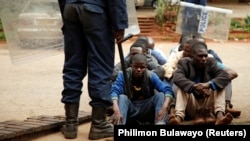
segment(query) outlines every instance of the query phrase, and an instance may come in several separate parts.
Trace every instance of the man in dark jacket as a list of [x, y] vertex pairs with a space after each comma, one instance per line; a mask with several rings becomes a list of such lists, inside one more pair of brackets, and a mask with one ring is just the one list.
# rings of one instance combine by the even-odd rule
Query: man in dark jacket
[[[205, 43], [199, 42], [201, 43], [194, 44], [191, 50], [192, 58], [187, 57], [181, 59], [178, 63], [177, 69], [174, 74], [173, 79], [174, 83], [177, 85], [176, 108], [175, 115], [169, 117], [169, 124], [180, 124], [184, 120], [186, 115], [192, 119], [194, 119], [194, 124], [213, 124], [220, 125], [232, 123], [231, 122], [233, 118], [230, 113], [225, 114], [225, 86], [229, 84], [231, 80], [228, 74], [223, 70], [218, 67], [215, 59], [208, 57], [208, 52]], [[217, 120], [213, 120], [213, 116], [215, 116]]]
[[88, 92], [91, 99], [89, 103], [92, 108], [92, 120], [89, 134], [89, 138], [94, 140], [113, 136], [114, 133], [112, 124], [108, 123], [106, 120], [106, 108], [112, 106], [112, 102], [109, 95], [111, 87], [110, 79], [114, 68], [115, 44], [115, 40], [118, 41], [122, 39], [124, 35], [124, 31], [128, 26], [128, 17], [127, 13], [126, 0], [58, 0], [62, 14], [63, 20], [64, 48], [65, 57], [63, 69], [63, 86], [61, 102], [64, 103], [65, 107], [66, 122], [62, 130], [65, 138], [72, 139], [77, 138], [77, 126], [80, 97], [82, 93], [83, 81], [88, 72]]

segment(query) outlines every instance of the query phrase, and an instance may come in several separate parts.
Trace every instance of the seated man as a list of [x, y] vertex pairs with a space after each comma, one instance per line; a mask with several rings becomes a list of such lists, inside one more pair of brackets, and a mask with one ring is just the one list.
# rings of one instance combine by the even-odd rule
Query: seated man
[[175, 56], [176, 53], [183, 50], [183, 47], [184, 45], [187, 41], [193, 39], [189, 36], [186, 36], [182, 37], [181, 35], [180, 41], [179, 39], [178, 45], [170, 49], [169, 55], [167, 59], [173, 57], [171, 56]]
[[[148, 54], [146, 48], [143, 43], [139, 42], [136, 42], [132, 44], [130, 48], [130, 53], [125, 59], [125, 66], [126, 68], [130, 67], [131, 63], [131, 58], [133, 55], [141, 53], [142, 54], [146, 55], [147, 61], [147, 65], [148, 69], [154, 72], [162, 79], [164, 78], [164, 74], [165, 72], [164, 68], [160, 65], [158, 63], [156, 59], [152, 56]], [[112, 81], [114, 81], [116, 78], [118, 74], [118, 72], [122, 70], [122, 66], [120, 62], [116, 64], [114, 70], [112, 77]]]
[[[156, 74], [151, 71], [147, 69], [147, 62], [146, 58], [144, 54], [137, 54], [132, 57], [131, 67], [127, 69], [129, 84], [130, 92], [126, 92], [124, 89], [126, 84], [125, 83], [123, 73], [120, 71], [112, 87], [110, 94], [112, 98], [113, 102], [113, 112], [114, 110], [113, 119], [113, 123], [117, 125], [118, 123], [123, 125], [128, 124], [134, 124], [138, 122], [148, 123], [152, 123], [156, 125], [162, 125], [166, 124], [167, 120], [167, 111], [172, 100], [174, 96], [171, 86], [167, 84], [162, 82]], [[159, 93], [153, 93], [155, 88]]]
[[[232, 110], [233, 106], [231, 102], [232, 94], [232, 82], [231, 82], [225, 87], [226, 99], [226, 113], [228, 112], [232, 114], [234, 118], [235, 117], [239, 117], [241, 115], [241, 111], [233, 109]], [[226, 71], [229, 75], [231, 79], [232, 80], [238, 77], [238, 73], [234, 70], [226, 66], [222, 63], [222, 61], [216, 52], [208, 48], [208, 55], [209, 57], [213, 57], [217, 62], [217, 66], [222, 69]], [[185, 47], [183, 54], [184, 57], [191, 57], [190, 49]], [[196, 38], [193, 40], [196, 40], [200, 42], [204, 42], [205, 44], [205, 39], [203, 38]], [[188, 41], [187, 44], [191, 43], [191, 45], [193, 41], [191, 40], [192, 41]]]
[[[173, 74], [174, 72], [177, 68], [177, 64], [180, 59], [184, 57], [191, 57], [191, 55], [190, 51], [192, 47], [193, 44], [200, 42], [205, 42], [205, 40], [197, 39], [191, 39], [187, 41], [185, 42], [187, 43], [183, 44], [183, 50], [176, 53], [170, 57], [169, 58], [167, 63], [163, 65], [163, 66], [165, 70], [165, 76], [168, 80], [172, 79]], [[232, 86], [231, 81], [226, 87], [225, 89], [226, 93], [226, 112], [230, 112], [234, 117], [239, 117], [241, 113], [241, 111], [236, 110], [232, 109], [231, 99], [232, 97]], [[208, 57], [212, 57], [216, 59], [218, 67], [225, 70], [230, 76], [231, 80], [235, 79], [238, 75], [237, 72], [230, 68], [221, 63], [223, 62], [218, 60], [219, 57], [214, 57], [214, 54], [210, 54], [208, 50]], [[175, 85], [173, 85], [173, 89], [176, 94], [176, 89]]]
[[[218, 67], [216, 60], [214, 58], [208, 57], [208, 53], [207, 49], [206, 44], [202, 42], [197, 43], [192, 45], [191, 54], [192, 58], [188, 57], [182, 58], [178, 63], [177, 69], [173, 76], [173, 81], [177, 88], [176, 101], [175, 114], [169, 117], [169, 124], [180, 124], [184, 120], [186, 116], [194, 120], [194, 124], [207, 124], [224, 125], [229, 124], [233, 120], [233, 116], [229, 113], [225, 113], [225, 87], [230, 83], [231, 79], [227, 72]], [[213, 119], [215, 115], [216, 120]]]
[[148, 37], [148, 41], [149, 45], [148, 49], [148, 53], [156, 58], [159, 64], [162, 65], [166, 63], [167, 62], [167, 58], [165, 54], [159, 49], [155, 47], [155, 42], [153, 38], [152, 37]]
[[[160, 50], [157, 48], [155, 48], [155, 42], [153, 38], [146, 36], [139, 36], [137, 40], [133, 43], [139, 43], [143, 45], [146, 49], [146, 54], [147, 52], [150, 56], [151, 55], [157, 60], [158, 64], [162, 65], [166, 63], [167, 62], [167, 58], [165, 54]], [[130, 55], [128, 54], [125, 58], [126, 58]]]

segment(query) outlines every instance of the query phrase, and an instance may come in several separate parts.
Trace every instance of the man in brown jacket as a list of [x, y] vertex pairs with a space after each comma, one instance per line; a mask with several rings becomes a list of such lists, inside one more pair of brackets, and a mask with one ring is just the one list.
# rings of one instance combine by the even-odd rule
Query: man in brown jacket
[[191, 52], [192, 56], [191, 58], [187, 57], [181, 59], [178, 63], [177, 69], [173, 76], [173, 81], [177, 86], [176, 107], [175, 114], [169, 117], [169, 124], [179, 124], [187, 117], [194, 119], [194, 124], [208, 124], [223, 125], [231, 123], [233, 119], [232, 115], [229, 113], [225, 114], [225, 87], [231, 80], [228, 74], [223, 70], [218, 67], [215, 59], [208, 57], [208, 52], [205, 43], [201, 42], [196, 42], [192, 47]]

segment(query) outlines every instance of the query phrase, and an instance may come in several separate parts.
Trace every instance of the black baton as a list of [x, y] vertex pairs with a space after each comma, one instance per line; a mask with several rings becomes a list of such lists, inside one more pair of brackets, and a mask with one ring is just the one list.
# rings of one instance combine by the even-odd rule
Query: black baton
[[128, 79], [126, 70], [124, 58], [122, 46], [122, 43], [127, 40], [133, 37], [133, 35], [131, 34], [129, 34], [122, 39], [117, 42], [119, 53], [121, 63], [124, 79], [126, 88], [126, 92], [128, 97], [131, 98], [131, 91], [130, 91]]

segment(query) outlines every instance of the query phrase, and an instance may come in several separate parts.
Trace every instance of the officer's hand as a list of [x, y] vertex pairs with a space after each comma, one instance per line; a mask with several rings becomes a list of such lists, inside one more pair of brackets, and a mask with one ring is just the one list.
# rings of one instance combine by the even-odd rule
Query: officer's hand
[[123, 39], [125, 31], [124, 30], [123, 28], [122, 30], [118, 30], [114, 31], [114, 38], [115, 38], [117, 42]]

